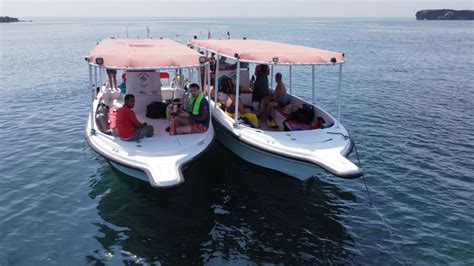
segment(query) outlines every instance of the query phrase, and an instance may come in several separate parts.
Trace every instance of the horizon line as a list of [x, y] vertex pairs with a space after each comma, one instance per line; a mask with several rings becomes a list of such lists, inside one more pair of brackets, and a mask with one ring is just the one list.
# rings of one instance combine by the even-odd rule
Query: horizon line
[[241, 16], [237, 17], [225, 16], [220, 17], [212, 16], [207, 17], [205, 16], [198, 16], [194, 17], [188, 16], [161, 16], [157, 17], [147, 16], [126, 16], [128, 17], [120, 16], [115, 17], [111, 16], [110, 17], [90, 16], [23, 16], [25, 17], [18, 16], [4, 15], [0, 15], [0, 17], [6, 17], [22, 19], [27, 18], [64, 18], [79, 19], [83, 18], [94, 19], [120, 19], [129, 18], [152, 19], [214, 19], [261, 19], [266, 19], [270, 18], [281, 19], [304, 19], [327, 18], [343, 19], [352, 18], [412, 18], [416, 16], [338, 16], [277, 16]]

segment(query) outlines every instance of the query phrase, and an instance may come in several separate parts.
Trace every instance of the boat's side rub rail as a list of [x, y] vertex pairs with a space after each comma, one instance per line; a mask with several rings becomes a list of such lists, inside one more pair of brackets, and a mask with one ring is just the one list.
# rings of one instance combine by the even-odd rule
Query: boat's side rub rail
[[162, 187], [178, 185], [184, 181], [179, 165], [175, 165], [177, 171], [173, 178], [174, 178], [174, 182], [170, 183], [164, 183], [156, 182], [153, 174], [158, 174], [152, 170], [152, 165], [147, 164], [144, 160], [135, 160], [131, 158], [127, 158], [127, 159], [122, 156], [117, 156], [116, 152], [111, 149], [106, 149], [102, 147], [99, 144], [101, 136], [90, 134], [86, 127], [85, 137], [92, 149], [100, 155], [106, 159], [115, 163], [123, 166], [126, 168], [130, 168], [139, 171], [144, 172], [148, 176], [148, 180], [152, 186], [157, 187]]
[[[101, 133], [91, 134], [90, 131], [91, 121], [89, 121], [85, 130], [85, 136], [87, 141], [94, 151], [108, 160], [127, 168], [143, 172], [148, 176], [148, 180], [153, 187], [168, 187], [177, 185], [185, 181], [182, 172], [186, 164], [204, 152], [213, 140], [214, 136], [213, 128], [206, 133], [203, 133], [204, 137], [201, 142], [194, 142], [186, 147], [189, 152], [176, 155], [171, 154], [166, 156], [151, 156], [141, 152], [137, 152], [136, 148], [132, 149], [127, 152], [122, 147], [122, 151], [120, 152], [109, 144], [115, 141], [109, 136]], [[129, 171], [128, 174], [133, 175], [133, 171]], [[136, 176], [135, 177], [142, 179]]]
[[[252, 141], [248, 138], [243, 137], [238, 131], [238, 129], [228, 127], [223, 125], [224, 123], [217, 121], [216, 122], [220, 131], [224, 131], [229, 136], [233, 138], [242, 145], [245, 145], [253, 149], [257, 149], [264, 153], [270, 154], [273, 156], [282, 157], [289, 160], [308, 163], [320, 167], [333, 174], [339, 177], [349, 179], [357, 178], [363, 175], [362, 170], [345, 157], [351, 153], [353, 146], [353, 142], [349, 139], [343, 150], [340, 152], [325, 152], [327, 153], [320, 152], [321, 156], [305, 156], [273, 148], [265, 143], [261, 143], [256, 141]], [[214, 115], [215, 120], [219, 119], [215, 116]], [[342, 135], [341, 138], [345, 138]]]

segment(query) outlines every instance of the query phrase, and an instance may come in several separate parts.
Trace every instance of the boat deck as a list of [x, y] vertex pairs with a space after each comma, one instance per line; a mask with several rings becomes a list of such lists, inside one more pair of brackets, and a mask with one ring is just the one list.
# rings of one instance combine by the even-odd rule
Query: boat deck
[[[166, 129], [170, 124], [170, 122], [166, 118], [154, 119], [146, 117], [145, 114], [136, 114], [137, 119], [141, 122], [145, 122], [149, 125], [153, 126], [154, 130], [154, 138], [157, 137], [161, 137], [170, 136]], [[117, 112], [116, 108], [111, 108], [108, 113], [109, 117], [109, 128], [116, 128], [116, 118]]]
[[[130, 141], [132, 142], [123, 141], [115, 137], [112, 141], [115, 142], [121, 142], [120, 147], [129, 147], [126, 149], [131, 149], [135, 146], [139, 147], [142, 151], [152, 154], [167, 154], [175, 152], [180, 149], [185, 149], [201, 142], [206, 139], [206, 133], [179, 135], [175, 135], [171, 136], [166, 130], [170, 125], [170, 121], [165, 118], [154, 119], [146, 117], [146, 115], [142, 113], [135, 114], [140, 122], [145, 122], [149, 125], [153, 126], [154, 130], [154, 136], [150, 138], [144, 138], [137, 141]], [[116, 128], [116, 117], [117, 113], [116, 108], [111, 108], [109, 111], [109, 128]]]
[[154, 130], [154, 134], [153, 138], [157, 138], [169, 136], [169, 132], [166, 131], [166, 128], [170, 126], [170, 122], [166, 118], [162, 118], [156, 119], [149, 118], [142, 114], [137, 114], [137, 119], [141, 122], [145, 122], [149, 125], [153, 126]]

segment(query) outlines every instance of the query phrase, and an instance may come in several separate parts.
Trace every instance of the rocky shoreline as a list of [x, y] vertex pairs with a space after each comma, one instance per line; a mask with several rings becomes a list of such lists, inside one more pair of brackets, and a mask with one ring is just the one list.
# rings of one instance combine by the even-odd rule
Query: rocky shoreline
[[416, 13], [416, 19], [419, 20], [474, 20], [474, 10], [459, 10], [445, 9], [441, 9], [439, 10], [421, 10]]
[[19, 22], [21, 21], [17, 18], [6, 16], [0, 16], [0, 23], [18, 22]]

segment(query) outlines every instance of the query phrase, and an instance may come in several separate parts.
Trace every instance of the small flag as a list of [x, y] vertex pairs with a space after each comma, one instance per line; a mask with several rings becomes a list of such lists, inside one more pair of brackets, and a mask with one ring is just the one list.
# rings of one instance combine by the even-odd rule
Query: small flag
[[228, 30], [227, 34], [227, 38], [230, 39], [230, 32]]
[[208, 31], [208, 39], [211, 39], [211, 33], [209, 28]]
[[147, 25], [147, 38], [150, 38], [150, 31]]

